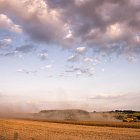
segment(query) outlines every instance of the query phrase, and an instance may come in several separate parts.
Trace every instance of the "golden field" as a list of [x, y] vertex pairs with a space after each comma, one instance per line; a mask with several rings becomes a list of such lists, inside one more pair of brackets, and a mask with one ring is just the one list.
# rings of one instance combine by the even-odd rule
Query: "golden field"
[[[70, 124], [72, 122], [70, 122], [66, 124], [66, 122], [51, 122], [26, 120], [6, 119], [0, 119], [0, 140], [140, 140], [140, 128], [138, 127], [133, 127], [135, 123], [125, 123], [125, 124], [121, 122], [116, 123], [121, 125], [119, 127], [115, 127], [115, 123], [114, 123], [110, 122], [106, 123], [98, 122], [92, 123], [91, 127], [85, 121], [82, 125], [81, 123], [77, 124], [76, 123]], [[131, 124], [133, 128], [122, 128], [123, 124], [128, 126], [131, 127]], [[135, 126], [140, 126], [140, 123], [136, 123]], [[110, 124], [109, 128], [107, 123], [108, 124]]]

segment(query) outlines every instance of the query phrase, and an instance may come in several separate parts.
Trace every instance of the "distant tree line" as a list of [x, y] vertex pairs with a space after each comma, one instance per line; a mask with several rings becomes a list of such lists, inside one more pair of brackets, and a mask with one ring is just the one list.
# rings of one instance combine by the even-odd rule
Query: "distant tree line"
[[113, 112], [120, 112], [128, 114], [138, 113], [139, 112], [140, 114], [140, 111], [128, 110], [116, 110]]

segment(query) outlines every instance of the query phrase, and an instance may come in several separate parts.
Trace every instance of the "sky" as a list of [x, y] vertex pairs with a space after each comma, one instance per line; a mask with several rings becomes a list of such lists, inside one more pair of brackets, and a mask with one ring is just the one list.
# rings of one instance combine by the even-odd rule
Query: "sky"
[[35, 112], [44, 109], [84, 109], [90, 111], [106, 111], [120, 109], [140, 110], [140, 0], [54, 0], [0, 0], [0, 109], [3, 111], [12, 111]]

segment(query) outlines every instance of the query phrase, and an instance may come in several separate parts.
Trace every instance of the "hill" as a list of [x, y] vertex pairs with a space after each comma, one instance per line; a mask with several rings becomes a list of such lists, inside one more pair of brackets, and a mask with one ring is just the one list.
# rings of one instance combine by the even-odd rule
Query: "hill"
[[80, 120], [90, 120], [91, 118], [90, 113], [84, 110], [76, 109], [68, 109], [66, 110], [43, 110], [38, 113], [34, 114], [34, 117], [37, 118], [51, 120], [69, 120], [73, 121]]

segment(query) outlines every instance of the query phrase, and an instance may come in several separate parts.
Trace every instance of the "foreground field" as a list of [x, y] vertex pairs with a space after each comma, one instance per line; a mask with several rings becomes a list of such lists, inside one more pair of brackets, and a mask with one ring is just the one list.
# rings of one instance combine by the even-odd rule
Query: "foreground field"
[[0, 140], [95, 140], [140, 140], [140, 129], [138, 128], [118, 128], [114, 127], [98, 126], [92, 126], [80, 125], [56, 123], [47, 122], [22, 120], [15, 120], [5, 119], [1, 119], [0, 122]]

